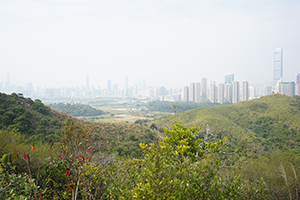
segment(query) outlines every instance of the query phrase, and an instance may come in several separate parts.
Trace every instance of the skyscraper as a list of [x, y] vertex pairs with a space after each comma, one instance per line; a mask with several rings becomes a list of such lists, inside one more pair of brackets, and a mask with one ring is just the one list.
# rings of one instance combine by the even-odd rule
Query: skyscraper
[[283, 80], [283, 49], [280, 47], [276, 47], [274, 51], [274, 55], [273, 72], [273, 86], [275, 86], [280, 79]]
[[240, 92], [239, 81], [233, 81], [232, 86], [232, 103], [238, 103], [240, 100]]
[[145, 91], [146, 89], [146, 81], [144, 77], [143, 79], [142, 86], [142, 90]]
[[234, 74], [229, 74], [231, 75], [226, 75], [225, 78], [225, 85], [228, 84], [230, 84], [231, 86], [230, 90], [228, 90], [226, 91], [230, 93], [226, 94], [228, 97], [229, 100], [230, 98], [229, 102], [232, 102], [232, 82], [234, 81]]
[[201, 90], [201, 86], [200, 82], [196, 82], [195, 91], [195, 102], [200, 102], [201, 100], [201, 94], [200, 96], [201, 92], [200, 94]]
[[225, 85], [224, 100], [226, 102], [232, 102], [232, 94], [231, 96], [232, 92], [232, 88], [231, 84], [228, 83], [226, 84]]
[[128, 76], [125, 76], [125, 89], [128, 89]]
[[296, 93], [295, 91], [296, 95], [299, 95], [300, 97], [300, 72], [297, 76], [296, 81]]
[[270, 95], [272, 92], [272, 87], [269, 85], [264, 85], [263, 90], [263, 96]]
[[242, 83], [242, 101], [248, 100], [249, 98], [249, 82], [247, 80], [243, 80]]
[[202, 101], [206, 101], [207, 99], [207, 78], [205, 77], [204, 76], [201, 80], [202, 91], [201, 89], [202, 93]]
[[218, 86], [218, 102], [220, 103], [224, 103], [224, 83], [219, 83]]
[[294, 96], [295, 94], [295, 83], [293, 82], [281, 82], [280, 85], [280, 90], [281, 94], [287, 95], [290, 96]]
[[210, 101], [213, 103], [217, 102], [216, 101], [216, 82], [212, 80], [210, 84]]
[[8, 70], [7, 75], [7, 79], [5, 87], [5, 91], [8, 93], [12, 92], [11, 91], [10, 80], [10, 73]]
[[183, 101], [189, 101], [189, 87], [187, 86], [185, 86], [183, 92]]
[[89, 76], [86, 76], [86, 90], [89, 90]]
[[189, 95], [189, 101], [195, 102], [195, 84], [193, 81], [191, 84], [190, 82]]
[[226, 75], [225, 78], [225, 84], [228, 84], [226, 83], [232, 84], [232, 83], [234, 80], [234, 74], [229, 74], [231, 75]]
[[256, 90], [255, 87], [251, 86], [249, 86], [249, 99], [254, 99], [255, 97]]
[[111, 92], [112, 88], [111, 87], [111, 80], [108, 80], [107, 83], [107, 88], [108, 92]]

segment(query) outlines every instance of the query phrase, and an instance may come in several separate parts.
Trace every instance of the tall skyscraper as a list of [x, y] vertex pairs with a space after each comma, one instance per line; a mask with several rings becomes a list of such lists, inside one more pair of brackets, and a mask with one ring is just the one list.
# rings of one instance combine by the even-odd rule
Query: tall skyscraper
[[142, 86], [142, 90], [145, 91], [146, 89], [146, 81], [144, 77], [143, 79]]
[[200, 102], [201, 100], [201, 92], [200, 94], [201, 90], [201, 86], [200, 82], [196, 82], [195, 91], [195, 102]]
[[210, 84], [210, 101], [213, 103], [217, 102], [216, 101], [216, 82], [212, 80]]
[[183, 101], [189, 101], [189, 87], [187, 86], [185, 86], [183, 92]]
[[202, 101], [206, 101], [207, 99], [207, 92], [208, 94], [207, 89], [207, 79], [208, 78], [205, 77], [201, 78], [201, 82], [202, 90], [201, 89], [202, 95]]
[[232, 86], [232, 103], [238, 103], [240, 100], [240, 90], [239, 81], [233, 81]]
[[218, 86], [218, 102], [220, 103], [224, 103], [224, 83], [219, 83]]
[[280, 93], [288, 96], [294, 96], [295, 94], [295, 83], [293, 82], [281, 82], [280, 85]]
[[229, 74], [231, 75], [226, 75], [225, 78], [225, 84], [228, 84], [226, 83], [232, 84], [232, 83], [234, 80], [234, 74]]
[[195, 84], [193, 81], [191, 84], [190, 82], [189, 95], [189, 101], [195, 102]]
[[107, 83], [107, 88], [108, 92], [111, 92], [112, 88], [111, 87], [111, 80], [108, 80]]
[[249, 86], [249, 99], [254, 99], [255, 97], [256, 91], [255, 87], [251, 86]]
[[272, 87], [269, 85], [264, 85], [263, 90], [263, 94], [262, 92], [263, 96], [270, 95], [272, 92]]
[[280, 79], [283, 80], [283, 51], [282, 47], [276, 47], [274, 51], [274, 55], [273, 72], [273, 86], [275, 86]]
[[242, 101], [249, 100], [249, 82], [247, 80], [243, 80], [242, 83]]
[[226, 84], [225, 85], [224, 100], [226, 102], [232, 102], [232, 88], [231, 84], [228, 83]]
[[11, 91], [10, 80], [10, 73], [8, 70], [7, 75], [7, 79], [5, 87], [5, 91], [8, 93], [12, 92]]
[[86, 90], [89, 90], [89, 76], [86, 76]]
[[128, 89], [128, 76], [125, 76], [125, 89]]
[[295, 94], [300, 96], [300, 72], [297, 76], [296, 81], [296, 90]]

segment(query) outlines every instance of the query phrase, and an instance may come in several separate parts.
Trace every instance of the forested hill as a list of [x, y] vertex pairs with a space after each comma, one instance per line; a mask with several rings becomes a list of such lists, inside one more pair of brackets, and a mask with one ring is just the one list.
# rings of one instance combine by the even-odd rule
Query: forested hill
[[101, 110], [98, 110], [88, 105], [80, 104], [72, 104], [66, 103], [68, 104], [60, 103], [55, 103], [53, 104], [49, 104], [49, 107], [69, 114], [73, 116], [94, 116], [101, 115], [105, 114], [105, 112]]
[[151, 111], [167, 112], [174, 113], [176, 110], [176, 113], [178, 113], [194, 109], [202, 107], [213, 107], [223, 105], [228, 105], [232, 103], [227, 102], [223, 104], [217, 103], [213, 103], [209, 101], [203, 102], [197, 103], [199, 102], [183, 101], [176, 102], [160, 101], [151, 101], [147, 103], [146, 107]]
[[[91, 133], [96, 146], [101, 146], [101, 151], [106, 152], [115, 152], [122, 156], [139, 156], [139, 148], [138, 144], [142, 142], [147, 143], [153, 142], [157, 137], [154, 131], [147, 127], [136, 124], [122, 123], [95, 123], [75, 118], [68, 114], [63, 113], [47, 106], [37, 99], [33, 101], [29, 98], [18, 97], [15, 93], [8, 95], [0, 92], [0, 131], [9, 133], [11, 131], [16, 131], [21, 134], [26, 136], [27, 142], [41, 141], [48, 142], [55, 142], [59, 137], [62, 122], [68, 119], [72, 119], [82, 126], [86, 126], [91, 127]], [[4, 141], [4, 138], [0, 137], [0, 141]], [[0, 148], [0, 155], [3, 153]], [[5, 133], [1, 135], [5, 138]]]
[[200, 108], [174, 115], [176, 116], [168, 117], [158, 122], [158, 126], [169, 126], [175, 119], [185, 124], [191, 125], [202, 126], [203, 133], [207, 130], [214, 134], [215, 137], [222, 137], [227, 136], [231, 144], [238, 146], [240, 150], [246, 149], [256, 151], [266, 151], [270, 148], [283, 148], [294, 149], [294, 151], [299, 151], [300, 139], [300, 96], [291, 97], [278, 94], [273, 94], [268, 96], [264, 96], [257, 99], [240, 102], [236, 104], [206, 108]]
[[33, 101], [29, 98], [18, 97], [15, 93], [8, 95], [0, 92], [0, 129], [7, 130], [16, 130], [21, 133], [26, 135], [32, 139], [42, 138], [47, 140], [47, 137], [56, 135], [58, 131], [58, 125], [61, 118], [62, 114], [56, 111], [51, 109], [47, 106], [44, 105], [41, 101], [37, 99]]

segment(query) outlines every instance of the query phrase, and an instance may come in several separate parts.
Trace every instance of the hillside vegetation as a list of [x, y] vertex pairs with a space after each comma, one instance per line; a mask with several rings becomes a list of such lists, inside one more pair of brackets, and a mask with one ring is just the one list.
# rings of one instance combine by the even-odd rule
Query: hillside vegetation
[[72, 104], [66, 103], [68, 104], [60, 103], [55, 103], [53, 104], [49, 104], [49, 107], [58, 110], [62, 112], [67, 113], [73, 116], [94, 116], [101, 115], [105, 114], [105, 112], [101, 110], [96, 109], [88, 105], [80, 104]]
[[[96, 123], [75, 118], [45, 106], [38, 100], [20, 98], [15, 94], [9, 95], [1, 94], [1, 104], [0, 155], [2, 157], [0, 165], [0, 196], [4, 199], [126, 199], [299, 199], [300, 183], [300, 157], [297, 153], [299, 133], [299, 110], [300, 104], [299, 97], [292, 98], [280, 95], [273, 95], [228, 106], [222, 106], [210, 108], [201, 108], [167, 117], [149, 123], [151, 130], [148, 126], [126, 123]], [[20, 130], [23, 124], [28, 125], [26, 129]], [[41, 130], [48, 131], [49, 135], [43, 134]], [[44, 126], [40, 125], [41, 121], [45, 121]], [[49, 140], [44, 140], [45, 136], [49, 136]], [[50, 123], [56, 119], [58, 123]], [[228, 136], [229, 144], [227, 140], [224, 136]], [[157, 134], [161, 135], [158, 140]]]
[[180, 121], [184, 124], [189, 125], [202, 126], [202, 132], [208, 131], [218, 138], [227, 137], [230, 143], [236, 147], [241, 151], [247, 149], [250, 151], [266, 151], [271, 148], [288, 149], [294, 149], [294, 151], [299, 151], [300, 137], [300, 101], [299, 96], [291, 97], [278, 94], [272, 94], [274, 95], [265, 96], [252, 100], [240, 102], [236, 104], [206, 108], [199, 108], [162, 119], [156, 123], [162, 127], [167, 126], [175, 120]]
[[[43, 141], [53, 143], [57, 142], [61, 133], [61, 129], [63, 128], [63, 122], [68, 119], [74, 120], [78, 124], [81, 126], [90, 126], [94, 144], [102, 147], [99, 149], [103, 152], [112, 153], [116, 153], [122, 156], [132, 156], [136, 157], [141, 156], [138, 145], [140, 142], [149, 143], [153, 141], [157, 138], [157, 134], [147, 126], [142, 126], [137, 124], [121, 123], [95, 123], [75, 118], [69, 115], [51, 108], [45, 105], [39, 100], [37, 99], [33, 101], [29, 98], [18, 97], [16, 94], [8, 95], [0, 93], [0, 130], [5, 131], [16, 131], [26, 137], [24, 143], [29, 142]], [[6, 134], [2, 134], [3, 138]], [[0, 154], [6, 152], [1, 152], [0, 148]]]
[[[227, 102], [223, 104], [217, 103], [213, 103], [209, 101], [197, 103], [198, 102], [184, 101], [177, 102], [159, 101], [151, 101], [146, 104], [146, 106], [149, 111], [172, 112], [176, 111], [177, 114], [178, 113], [194, 109], [202, 107], [213, 107], [223, 105], [228, 105], [231, 103]], [[176, 107], [172, 106], [175, 105], [176, 105]]]

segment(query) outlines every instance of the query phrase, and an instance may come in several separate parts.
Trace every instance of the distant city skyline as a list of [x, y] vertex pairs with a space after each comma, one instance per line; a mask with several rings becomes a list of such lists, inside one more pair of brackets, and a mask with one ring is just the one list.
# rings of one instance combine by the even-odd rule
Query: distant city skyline
[[25, 1], [1, 1], [0, 6], [0, 80], [2, 87], [6, 85], [7, 72], [10, 71], [10, 84], [25, 87], [26, 83], [31, 82], [34, 86], [45, 87], [86, 87], [86, 76], [89, 76], [89, 88], [95, 87], [106, 88], [107, 80], [111, 80], [112, 84], [118, 84], [118, 88], [124, 88], [124, 77], [128, 75], [130, 87], [136, 84], [139, 88], [145, 78], [147, 86], [173, 88], [180, 88], [191, 82], [201, 82], [201, 77], [207, 77], [209, 87], [210, 80], [215, 80], [216, 84], [224, 81], [224, 75], [234, 74], [236, 80], [247, 80], [252, 84], [272, 84], [273, 74], [274, 47], [280, 46], [284, 48], [283, 63], [283, 81], [295, 81], [295, 74], [299, 74], [300, 28], [294, 24], [300, 24], [300, 1], [277, 1], [267, 0], [263, 1], [231, 0], [222, 2], [218, 0], [204, 1], [184, 1], [180, 0], [168, 1], [163, 0], [143, 1], [118, 1], [114, 0], [104, 1], [91, 0], [86, 2], [80, 1], [69, 1], [47, 0], [39, 1], [27, 0]]

